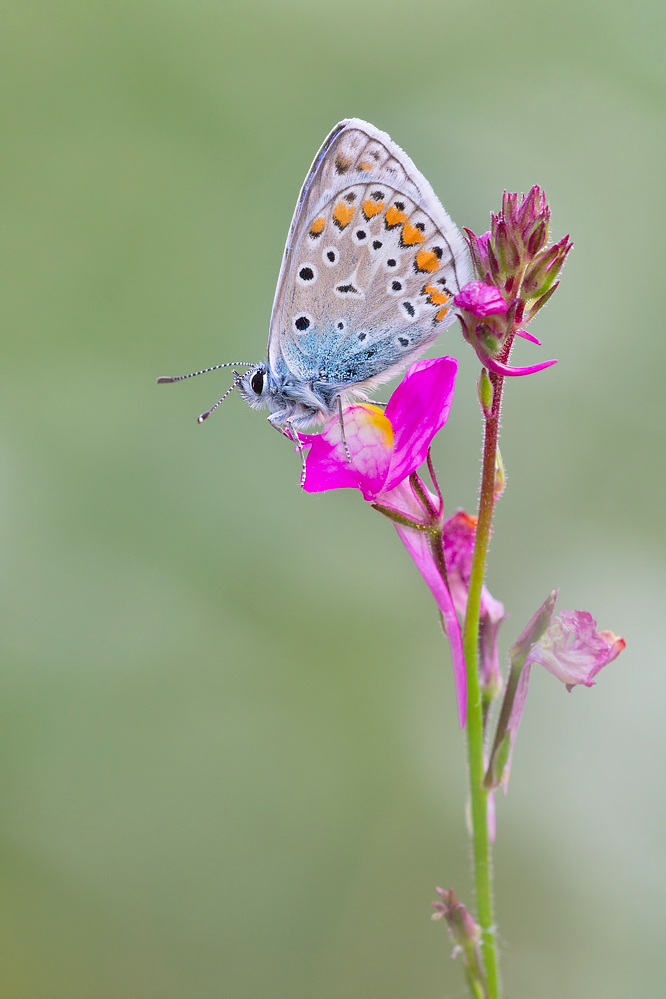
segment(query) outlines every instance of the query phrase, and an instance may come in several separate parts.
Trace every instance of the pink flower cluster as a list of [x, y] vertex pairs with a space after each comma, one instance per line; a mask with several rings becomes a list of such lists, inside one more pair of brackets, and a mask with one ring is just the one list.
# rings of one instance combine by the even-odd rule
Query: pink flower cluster
[[[302, 445], [308, 448], [304, 489], [309, 492], [343, 488], [358, 488], [365, 500], [389, 517], [438, 604], [451, 648], [461, 726], [465, 724], [467, 697], [461, 625], [465, 615], [477, 520], [461, 510], [445, 520], [442, 497], [433, 474], [436, 495], [421, 480], [416, 472], [429, 457], [430, 443], [448, 419], [455, 387], [457, 362], [448, 356], [439, 359], [418, 361], [410, 367], [384, 410], [372, 403], [359, 402], [346, 407], [343, 414], [344, 432], [338, 416], [330, 419], [319, 434], [301, 434]], [[539, 662], [570, 688], [576, 684], [593, 685], [595, 675], [624, 648], [624, 641], [607, 632], [597, 632], [594, 620], [586, 611], [564, 611], [552, 621], [553, 595], [531, 622], [511, 651], [512, 661], [519, 657], [522, 668], [507, 726], [513, 745], [527, 694], [531, 665]], [[497, 648], [498, 629], [505, 618], [504, 606], [483, 587], [479, 639], [481, 688], [490, 701], [502, 686]]]
[[550, 209], [539, 186], [534, 186], [527, 196], [504, 192], [501, 212], [491, 215], [491, 230], [477, 237], [471, 230], [466, 229], [468, 243], [478, 279], [467, 283], [455, 297], [464, 336], [471, 343], [483, 365], [496, 374], [513, 376], [530, 374], [554, 365], [556, 361], [550, 360], [523, 367], [515, 367], [507, 363], [514, 337], [521, 336], [539, 345], [539, 341], [522, 327], [528, 324], [556, 290], [561, 269], [572, 245], [568, 236], [551, 246], [547, 246], [550, 217]]

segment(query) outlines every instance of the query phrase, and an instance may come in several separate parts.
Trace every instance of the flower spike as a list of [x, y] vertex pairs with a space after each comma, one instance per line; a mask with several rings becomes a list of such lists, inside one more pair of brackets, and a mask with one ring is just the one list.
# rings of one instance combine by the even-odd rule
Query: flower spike
[[525, 195], [504, 191], [500, 213], [491, 214], [491, 228], [478, 237], [469, 229], [464, 230], [478, 279], [465, 284], [455, 297], [464, 338], [471, 343], [483, 365], [491, 372], [504, 376], [520, 376], [534, 373], [554, 364], [555, 360], [516, 368], [507, 363], [515, 335], [540, 345], [539, 340], [522, 327], [531, 321], [556, 289], [563, 264], [572, 247], [568, 235], [548, 247], [550, 210], [543, 191], [536, 185]]

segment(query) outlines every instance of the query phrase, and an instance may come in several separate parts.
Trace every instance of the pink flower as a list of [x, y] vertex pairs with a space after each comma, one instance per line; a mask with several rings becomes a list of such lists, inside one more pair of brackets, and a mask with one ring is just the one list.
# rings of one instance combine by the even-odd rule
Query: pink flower
[[625, 640], [608, 631], [597, 632], [595, 619], [586, 611], [562, 611], [558, 617], [552, 617], [558, 591], [553, 591], [531, 620], [509, 651], [511, 666], [504, 703], [501, 710], [485, 781], [487, 788], [497, 787], [501, 783], [507, 788], [512, 753], [528, 693], [531, 667], [538, 662], [566, 685], [570, 692], [575, 685], [593, 686], [596, 674], [622, 652], [626, 645]]
[[433, 437], [446, 423], [454, 394], [457, 363], [453, 358], [443, 358], [419, 361], [409, 367], [403, 380], [392, 395], [384, 411], [371, 403], [356, 403], [346, 407], [343, 414], [345, 438], [351, 461], [347, 458], [338, 416], [328, 421], [320, 434], [300, 434], [303, 445], [310, 448], [306, 461], [305, 491], [312, 492], [340, 488], [358, 488], [366, 500], [392, 519], [400, 537], [430, 589], [441, 611], [451, 648], [461, 727], [466, 721], [466, 676], [460, 629], [453, 600], [441, 571], [444, 560], [441, 530], [443, 512], [441, 498], [432, 494], [414, 474], [426, 459]]
[[299, 434], [305, 445], [311, 445], [306, 464], [305, 491], [314, 492], [335, 488], [359, 488], [366, 500], [371, 501], [389, 492], [425, 462], [432, 439], [447, 421], [454, 394], [457, 363], [453, 358], [444, 357], [432, 360], [423, 360], [412, 364], [384, 410], [370, 403], [356, 403], [346, 408], [343, 416], [346, 441], [352, 461], [347, 461], [338, 416], [333, 417], [318, 435]]
[[531, 648], [525, 662], [526, 668], [538, 662], [566, 685], [570, 692], [575, 685], [581, 684], [589, 687], [595, 684], [594, 678], [601, 669], [616, 658], [626, 646], [625, 640], [609, 631], [596, 632], [596, 620], [587, 611], [565, 610], [552, 620], [548, 628], [539, 640]]
[[481, 319], [496, 314], [506, 314], [509, 306], [499, 289], [480, 280], [473, 280], [466, 283], [454, 298], [454, 304], [458, 307]]

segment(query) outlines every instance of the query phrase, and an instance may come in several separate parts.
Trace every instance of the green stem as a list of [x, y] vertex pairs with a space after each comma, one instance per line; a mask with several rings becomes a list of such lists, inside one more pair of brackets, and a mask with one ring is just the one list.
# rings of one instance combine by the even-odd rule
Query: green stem
[[489, 999], [499, 999], [498, 965], [493, 910], [491, 849], [487, 821], [487, 805], [488, 791], [484, 786], [484, 730], [483, 707], [478, 668], [479, 622], [482, 590], [495, 498], [495, 474], [503, 377], [490, 373], [493, 390], [492, 408], [486, 419], [483, 452], [483, 467], [476, 536], [469, 585], [466, 614], [463, 629], [463, 640], [468, 690], [468, 714], [467, 719], [468, 753], [473, 839], [473, 860], [478, 916], [482, 931], [482, 953], [486, 973]]

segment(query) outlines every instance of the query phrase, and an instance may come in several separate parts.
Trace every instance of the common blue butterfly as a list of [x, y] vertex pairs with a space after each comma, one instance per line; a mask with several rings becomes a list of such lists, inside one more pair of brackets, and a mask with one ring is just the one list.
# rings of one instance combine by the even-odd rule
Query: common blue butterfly
[[[342, 401], [351, 397], [367, 398], [367, 393], [414, 361], [454, 319], [453, 297], [471, 277], [470, 257], [461, 234], [412, 160], [383, 132], [366, 122], [352, 117], [336, 125], [317, 154], [301, 190], [288, 235], [272, 311], [266, 361], [235, 374], [234, 386], [253, 408], [269, 407], [269, 422], [298, 443], [297, 430], [342, 410]], [[218, 403], [198, 420], [202, 421], [217, 408]]]

